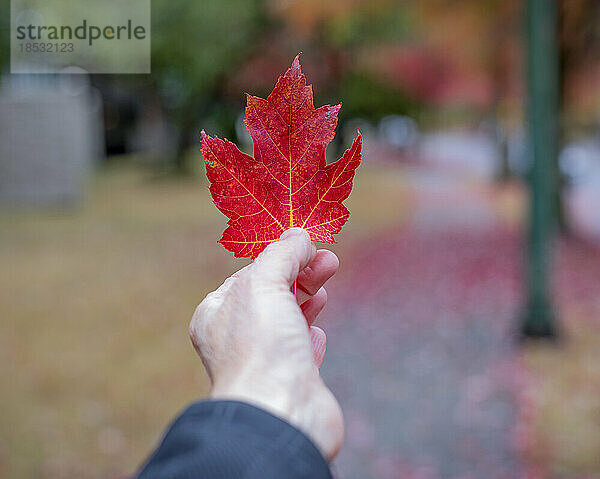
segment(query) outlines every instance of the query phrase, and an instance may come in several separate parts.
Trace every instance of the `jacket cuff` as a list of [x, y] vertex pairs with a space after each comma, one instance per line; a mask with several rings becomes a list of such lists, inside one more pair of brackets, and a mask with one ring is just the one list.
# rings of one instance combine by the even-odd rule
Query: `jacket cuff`
[[167, 432], [160, 446], [140, 473], [139, 479], [214, 478], [242, 477], [249, 479], [287, 478], [292, 479], [331, 479], [331, 472], [324, 457], [310, 439], [301, 431], [275, 415], [247, 403], [236, 401], [201, 401], [191, 405], [177, 418]]

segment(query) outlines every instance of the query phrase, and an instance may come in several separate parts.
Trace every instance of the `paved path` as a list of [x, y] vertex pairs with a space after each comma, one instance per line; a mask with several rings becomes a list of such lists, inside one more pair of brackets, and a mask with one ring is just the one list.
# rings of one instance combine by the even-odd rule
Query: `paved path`
[[322, 373], [340, 401], [345, 412], [347, 431], [346, 445], [335, 464], [337, 476], [342, 479], [434, 478], [513, 479], [527, 476], [519, 458], [519, 441], [526, 432], [516, 426], [520, 412], [516, 394], [520, 373], [513, 347], [512, 332], [521, 300], [519, 296], [520, 247], [518, 235], [496, 218], [493, 209], [481, 192], [470, 193], [434, 177], [420, 177], [415, 175], [414, 213], [409, 223], [344, 253], [340, 274], [330, 289], [330, 300], [325, 317], [329, 340], [327, 358]]

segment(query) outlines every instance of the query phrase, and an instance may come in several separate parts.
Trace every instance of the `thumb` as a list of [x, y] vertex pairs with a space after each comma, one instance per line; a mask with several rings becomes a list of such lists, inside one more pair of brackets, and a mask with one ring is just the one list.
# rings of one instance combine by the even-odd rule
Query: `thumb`
[[309, 234], [304, 229], [298, 228], [290, 228], [283, 233], [278, 241], [272, 243], [258, 256], [253, 265], [253, 269], [259, 277], [268, 281], [279, 283], [284, 283], [290, 287], [296, 279], [300, 271], [304, 269], [316, 254], [316, 248], [312, 245]]

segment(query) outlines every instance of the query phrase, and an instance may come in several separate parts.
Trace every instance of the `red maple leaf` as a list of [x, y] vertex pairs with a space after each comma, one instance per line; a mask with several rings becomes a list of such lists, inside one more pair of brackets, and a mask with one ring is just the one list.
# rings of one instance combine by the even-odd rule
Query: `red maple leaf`
[[254, 158], [242, 152], [230, 141], [208, 136], [205, 132], [201, 133], [202, 152], [211, 184], [210, 191], [216, 207], [229, 218], [228, 226], [219, 242], [238, 257], [255, 257], [270, 243], [278, 240], [283, 231], [292, 227], [301, 227], [308, 231], [312, 240], [327, 243], [335, 243], [333, 235], [339, 232], [351, 214], [342, 203], [350, 194], [355, 170], [360, 163], [362, 139], [359, 133], [352, 145], [337, 162], [326, 165], [325, 150], [334, 137], [338, 114], [341, 104], [334, 106], [327, 105], [314, 109], [312, 86], [307, 84], [297, 56], [290, 67], [277, 83], [267, 100], [247, 94], [246, 118], [245, 125], [254, 142]]

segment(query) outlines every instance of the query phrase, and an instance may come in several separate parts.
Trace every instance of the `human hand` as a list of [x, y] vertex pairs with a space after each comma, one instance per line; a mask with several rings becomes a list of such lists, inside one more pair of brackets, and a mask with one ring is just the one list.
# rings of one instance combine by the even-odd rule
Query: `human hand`
[[[327, 250], [316, 251], [306, 231], [295, 227], [284, 232], [280, 240], [269, 245], [254, 262], [231, 276], [215, 291], [209, 294], [197, 308], [190, 324], [190, 337], [206, 368], [212, 383], [211, 397], [215, 399], [233, 399], [252, 403], [277, 415], [300, 429], [309, 436], [328, 460], [332, 460], [342, 446], [344, 430], [342, 413], [338, 403], [318, 374], [325, 352], [326, 338], [323, 330], [311, 325], [327, 302], [327, 295], [323, 285], [337, 270], [339, 263], [335, 254]], [[297, 299], [292, 293], [290, 288], [297, 278]]]

